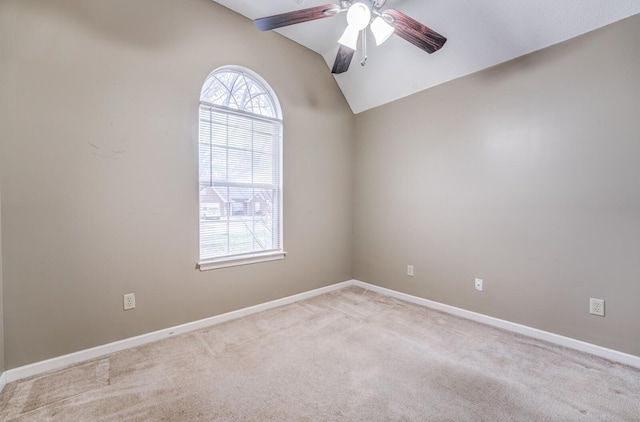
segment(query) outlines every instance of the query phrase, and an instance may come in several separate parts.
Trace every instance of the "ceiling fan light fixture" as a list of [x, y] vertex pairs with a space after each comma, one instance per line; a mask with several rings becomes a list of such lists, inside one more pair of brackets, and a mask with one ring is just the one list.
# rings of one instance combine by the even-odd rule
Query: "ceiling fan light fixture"
[[395, 28], [388, 24], [382, 16], [377, 16], [373, 21], [370, 26], [372, 32], [376, 41], [376, 45], [380, 45], [384, 43], [394, 32]]
[[340, 39], [339, 38], [338, 43], [353, 50], [357, 50], [357, 44], [359, 33], [360, 31], [352, 26], [353, 25], [348, 25]]
[[347, 14], [347, 20], [348, 26], [352, 26], [358, 30], [364, 29], [369, 23], [371, 19], [371, 11], [369, 7], [363, 3], [358, 2], [349, 7]]
[[347, 21], [348, 25], [338, 42], [343, 45], [353, 50], [357, 50], [357, 44], [360, 31], [367, 27], [371, 19], [371, 12], [368, 6], [362, 3], [358, 2], [350, 6], [347, 12]]

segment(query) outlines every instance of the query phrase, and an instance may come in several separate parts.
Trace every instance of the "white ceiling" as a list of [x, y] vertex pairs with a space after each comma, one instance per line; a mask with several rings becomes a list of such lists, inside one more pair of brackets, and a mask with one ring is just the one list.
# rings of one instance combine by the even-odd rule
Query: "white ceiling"
[[[395, 35], [381, 46], [376, 46], [371, 36], [367, 52], [368, 58], [365, 68], [360, 65], [360, 52], [356, 52], [348, 72], [334, 76], [353, 112], [358, 113], [503, 62], [566, 40], [636, 14], [640, 13], [640, 0], [398, 0], [388, 0], [383, 9], [397, 9], [449, 39], [442, 49], [430, 55]], [[338, 49], [337, 41], [346, 26], [346, 13], [334, 17], [293, 25], [276, 31], [323, 56], [330, 72]], [[214, 0], [214, 1], [251, 19], [332, 3], [340, 3], [336, 0]]]

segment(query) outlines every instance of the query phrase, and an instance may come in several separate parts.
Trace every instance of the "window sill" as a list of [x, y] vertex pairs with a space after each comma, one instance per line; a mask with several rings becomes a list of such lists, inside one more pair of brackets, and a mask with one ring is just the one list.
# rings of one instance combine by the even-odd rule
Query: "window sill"
[[199, 262], [196, 268], [201, 271], [205, 271], [228, 267], [245, 265], [284, 259], [287, 253], [283, 251], [279, 251], [277, 252], [271, 252], [262, 254], [258, 254], [239, 257], [227, 258]]

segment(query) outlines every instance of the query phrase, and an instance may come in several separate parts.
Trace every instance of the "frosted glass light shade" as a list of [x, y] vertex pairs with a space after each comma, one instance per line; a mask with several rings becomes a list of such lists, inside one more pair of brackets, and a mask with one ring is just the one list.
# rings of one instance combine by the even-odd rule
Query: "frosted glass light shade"
[[369, 23], [371, 19], [371, 12], [368, 6], [363, 3], [358, 2], [352, 5], [347, 12], [347, 20], [348, 26], [352, 26], [359, 30], [364, 29]]
[[362, 29], [366, 28], [371, 19], [371, 12], [369, 7], [363, 3], [358, 2], [353, 4], [352, 4], [347, 12], [347, 21], [348, 25], [338, 42], [343, 45], [353, 50], [357, 50], [357, 44], [359, 33]]
[[357, 43], [360, 30], [356, 28], [351, 25], [348, 25], [338, 42], [339, 43], [353, 50], [357, 50]]
[[394, 32], [395, 28], [388, 24], [381, 16], [375, 18], [371, 24], [370, 27], [376, 41], [376, 45], [380, 45], [386, 41]]

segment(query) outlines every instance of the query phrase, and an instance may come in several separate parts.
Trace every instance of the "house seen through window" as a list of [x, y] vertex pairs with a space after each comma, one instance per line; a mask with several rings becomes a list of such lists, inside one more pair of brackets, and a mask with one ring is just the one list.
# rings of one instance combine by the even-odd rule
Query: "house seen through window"
[[209, 269], [283, 258], [282, 237], [282, 122], [280, 108], [274, 93], [260, 77], [247, 69], [235, 67], [224, 67], [210, 73], [201, 90], [199, 117], [199, 141], [200, 269]]

